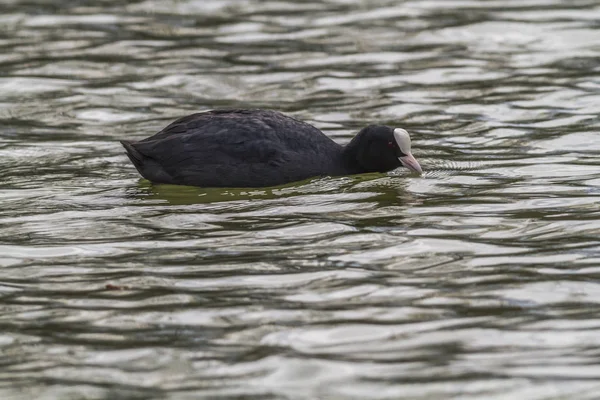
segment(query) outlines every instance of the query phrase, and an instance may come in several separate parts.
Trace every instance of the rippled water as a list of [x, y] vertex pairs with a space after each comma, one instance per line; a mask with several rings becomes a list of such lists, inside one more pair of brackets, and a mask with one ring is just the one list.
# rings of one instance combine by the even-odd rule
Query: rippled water
[[[595, 0], [280, 1], [152, 0], [129, 2], [84, 0], [57, 5], [41, 0], [8, 0], [0, 5], [0, 391], [1, 399], [449, 399], [600, 399], [600, 4]], [[401, 169], [391, 174], [317, 179], [270, 189], [205, 189], [152, 185], [140, 179], [116, 140], [145, 138], [178, 117], [194, 111], [226, 106], [275, 108], [315, 124], [338, 142], [346, 142], [360, 127], [376, 122], [404, 127], [412, 133], [414, 152], [427, 172], [420, 179]]]

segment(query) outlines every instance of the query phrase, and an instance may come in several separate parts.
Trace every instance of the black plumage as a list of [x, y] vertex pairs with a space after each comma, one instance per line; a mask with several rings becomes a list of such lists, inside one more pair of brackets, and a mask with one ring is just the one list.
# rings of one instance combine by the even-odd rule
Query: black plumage
[[178, 119], [153, 136], [137, 142], [121, 141], [131, 161], [143, 177], [153, 182], [208, 187], [260, 187], [273, 186], [319, 176], [334, 176], [373, 172], [385, 172], [399, 167], [401, 163], [398, 157], [404, 156], [393, 136], [393, 128], [385, 126], [369, 126], [360, 131], [348, 145], [341, 146], [311, 125], [274, 111], [262, 110], [214, 110], [195, 114]]

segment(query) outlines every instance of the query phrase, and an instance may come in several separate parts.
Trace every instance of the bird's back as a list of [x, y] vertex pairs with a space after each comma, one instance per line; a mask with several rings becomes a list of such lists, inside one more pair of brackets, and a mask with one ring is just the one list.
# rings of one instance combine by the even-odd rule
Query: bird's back
[[276, 185], [322, 175], [336, 174], [339, 165], [342, 147], [311, 125], [274, 111], [260, 110], [216, 110], [190, 115], [176, 120], [155, 135], [135, 143], [123, 142], [130, 158], [140, 173], [153, 182], [204, 186], [254, 187]]

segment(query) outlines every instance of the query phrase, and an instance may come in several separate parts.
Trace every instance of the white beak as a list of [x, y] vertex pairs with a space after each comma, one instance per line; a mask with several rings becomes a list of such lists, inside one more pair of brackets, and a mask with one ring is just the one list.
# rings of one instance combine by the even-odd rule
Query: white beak
[[403, 165], [404, 166], [412, 171], [416, 172], [417, 173], [422, 174], [423, 171], [420, 165], [413, 155], [409, 153], [409, 154], [403, 157], [399, 157], [399, 159]]

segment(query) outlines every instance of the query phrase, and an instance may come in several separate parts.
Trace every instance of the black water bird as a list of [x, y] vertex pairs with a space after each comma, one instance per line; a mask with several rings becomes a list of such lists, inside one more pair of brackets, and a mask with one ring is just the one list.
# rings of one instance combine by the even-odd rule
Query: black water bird
[[366, 126], [345, 146], [340, 145], [311, 125], [275, 111], [234, 109], [202, 112], [180, 118], [152, 136], [137, 142], [121, 141], [128, 157], [142, 176], [151, 182], [206, 187], [267, 187], [322, 176], [337, 176], [390, 171], [403, 165], [414, 172], [422, 173], [421, 167], [411, 153], [411, 142], [409, 134], [403, 129], [377, 125]]

